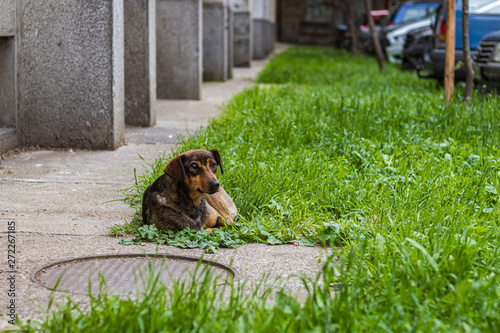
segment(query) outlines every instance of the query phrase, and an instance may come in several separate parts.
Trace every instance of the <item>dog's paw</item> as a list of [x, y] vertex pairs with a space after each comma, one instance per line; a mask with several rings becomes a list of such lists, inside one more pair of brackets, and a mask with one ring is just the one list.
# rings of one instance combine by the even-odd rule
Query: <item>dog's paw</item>
[[223, 227], [225, 226], [225, 222], [226, 222], [222, 216], [218, 216], [217, 218], [216, 225], [218, 227]]

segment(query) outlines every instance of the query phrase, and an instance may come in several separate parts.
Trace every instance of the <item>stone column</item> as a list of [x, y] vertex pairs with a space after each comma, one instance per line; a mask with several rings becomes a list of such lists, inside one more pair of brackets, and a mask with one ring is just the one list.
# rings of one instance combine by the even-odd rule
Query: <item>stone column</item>
[[253, 0], [252, 16], [253, 18], [253, 59], [262, 59], [266, 57], [266, 33], [268, 29], [267, 27], [266, 8], [266, 4], [267, 0]]
[[202, 69], [202, 0], [157, 0], [156, 7], [156, 43], [157, 75], [157, 98], [162, 99], [201, 99]]
[[19, 145], [20, 145], [17, 130], [17, 119], [16, 76], [17, 72], [16, 51], [16, 44], [17, 40], [16, 35], [16, 0], [0, 1], [0, 154]]
[[227, 51], [228, 55], [227, 66], [227, 76], [228, 80], [233, 78], [234, 56], [234, 14], [232, 8], [228, 2], [226, 9], [227, 7], [228, 19], [227, 21], [228, 25], [228, 31], [227, 38], [228, 36], [227, 45]]
[[125, 121], [128, 125], [148, 127], [156, 124], [156, 116], [154, 106], [156, 98], [156, 0], [124, 0], [125, 47]]
[[234, 21], [234, 67], [250, 67], [251, 63], [253, 46], [252, 43], [253, 39], [252, 30], [252, 17], [246, 0], [233, 0], [232, 4]]
[[267, 22], [266, 21], [265, 43], [264, 41], [265, 47], [265, 52], [266, 56], [270, 54], [274, 49], [274, 45], [276, 37], [276, 0], [266, 0], [265, 14]]
[[228, 17], [228, 11], [227, 0], [203, 0], [203, 81], [226, 81], [228, 78]]
[[23, 8], [18, 8], [20, 21], [19, 27], [19, 106], [23, 137], [26, 144], [48, 147], [69, 147], [91, 149], [115, 149], [124, 142], [124, 9], [122, 0], [81, 1], [77, 0], [24, 0], [17, 3]]

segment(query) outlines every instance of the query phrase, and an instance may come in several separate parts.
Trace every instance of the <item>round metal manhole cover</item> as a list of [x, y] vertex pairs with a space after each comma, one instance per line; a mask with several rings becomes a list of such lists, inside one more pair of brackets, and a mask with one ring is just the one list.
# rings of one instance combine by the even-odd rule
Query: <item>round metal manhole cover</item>
[[124, 255], [111, 255], [84, 257], [61, 261], [46, 265], [34, 271], [31, 276], [32, 281], [51, 290], [62, 291], [85, 295], [89, 294], [89, 282], [92, 295], [98, 295], [102, 278], [106, 284], [106, 291], [111, 294], [126, 296], [140, 292], [147, 288], [150, 273], [154, 273], [155, 278], [159, 273], [159, 279], [168, 289], [176, 282], [195, 280], [200, 281], [205, 278], [208, 270], [219, 286], [237, 277], [236, 271], [226, 265], [202, 259], [189, 257], [168, 255], [132, 254]]

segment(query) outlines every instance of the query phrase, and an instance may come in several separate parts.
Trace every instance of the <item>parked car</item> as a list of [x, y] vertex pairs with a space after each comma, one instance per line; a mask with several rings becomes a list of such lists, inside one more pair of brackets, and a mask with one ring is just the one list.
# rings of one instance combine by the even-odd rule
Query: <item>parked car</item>
[[434, 12], [430, 12], [430, 15], [422, 19], [411, 21], [406, 23], [387, 27], [381, 31], [381, 44], [384, 49], [388, 61], [401, 64], [402, 62], [402, 55], [406, 39], [408, 33], [414, 30], [424, 28], [429, 28], [433, 24]]
[[430, 41], [433, 35], [432, 26], [428, 26], [410, 31], [406, 36], [405, 42], [402, 54], [402, 65], [408, 69], [421, 70], [424, 66], [425, 62], [430, 56]]
[[[478, 49], [480, 39], [488, 33], [500, 29], [500, 1], [496, 0], [469, 0], [469, 41], [472, 58]], [[433, 37], [431, 40], [431, 48], [429, 60], [425, 64], [425, 68], [422, 68], [419, 73], [423, 77], [431, 77], [441, 79], [444, 77], [445, 54], [446, 42], [446, 1], [443, 1], [437, 11], [435, 22], [433, 29]], [[456, 0], [456, 27], [455, 64], [463, 63], [462, 28], [462, 0]], [[455, 77], [458, 80], [465, 80], [465, 71], [463, 66], [456, 66]], [[421, 73], [424, 69], [428, 74], [426, 75]]]
[[[384, 11], [372, 11], [370, 14], [374, 17], [376, 30], [378, 35], [381, 36], [380, 30], [386, 27], [398, 26], [422, 19], [430, 15], [429, 14], [437, 9], [439, 5], [439, 0], [414, 0], [410, 1], [407, 1], [393, 8], [390, 12]], [[369, 28], [367, 24], [360, 26], [359, 45], [363, 47], [367, 53], [373, 53], [373, 48]], [[343, 25], [336, 26], [337, 38], [337, 47], [349, 49], [351, 44], [347, 31], [347, 26]]]
[[383, 26], [389, 26], [403, 24], [407, 23], [411, 21], [419, 20], [429, 16], [433, 12], [438, 8], [439, 4], [439, 0], [418, 0], [414, 1], [407, 1], [402, 3], [395, 7], [391, 10], [391, 14], [385, 17], [380, 20], [380, 24]]
[[[420, 0], [418, 1], [407, 1], [393, 8], [390, 14], [380, 19], [376, 30], [383, 50], [388, 60], [395, 63], [401, 63], [401, 56], [406, 35], [410, 31], [433, 23], [431, 19], [439, 5], [439, 0]], [[369, 39], [370, 43], [368, 51], [372, 50], [371, 39], [369, 35], [369, 29], [361, 27], [362, 36]]]
[[478, 81], [484, 81], [487, 85], [494, 86], [500, 86], [500, 29], [484, 36], [480, 41], [477, 53], [474, 59], [473, 64], [475, 75], [475, 79]]

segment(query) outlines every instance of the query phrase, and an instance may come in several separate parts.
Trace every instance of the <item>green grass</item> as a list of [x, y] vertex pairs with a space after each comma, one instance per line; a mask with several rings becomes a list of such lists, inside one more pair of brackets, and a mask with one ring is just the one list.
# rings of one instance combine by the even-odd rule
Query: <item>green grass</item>
[[[310, 296], [302, 304], [280, 293], [274, 305], [265, 305], [266, 297], [249, 298], [236, 292], [237, 304], [232, 311], [226, 302], [217, 303], [210, 314], [210, 328], [220, 327], [222, 331], [276, 331], [451, 332], [500, 332], [500, 252], [499, 203], [500, 181], [500, 112], [498, 96], [474, 96], [470, 108], [461, 102], [459, 86], [452, 104], [443, 105], [443, 91], [435, 82], [420, 79], [415, 75], [391, 65], [381, 74], [374, 59], [358, 56], [354, 58], [338, 50], [294, 47], [272, 60], [259, 76], [259, 82], [272, 84], [266, 87], [253, 87], [236, 96], [224, 109], [222, 116], [214, 120], [198, 134], [181, 143], [178, 152], [193, 148], [218, 149], [223, 158], [225, 174], [219, 177], [225, 189], [234, 199], [241, 217], [240, 222], [219, 233], [220, 240], [195, 232], [176, 240], [183, 244], [193, 237], [203, 239], [199, 244], [211, 242], [212, 249], [236, 242], [266, 242], [272, 244], [295, 242], [306, 245], [332, 243], [339, 246], [340, 276], [335, 276], [332, 265], [328, 263], [310, 290]], [[140, 198], [145, 187], [161, 174], [170, 156], [160, 156], [126, 193], [128, 202], [140, 211]], [[168, 237], [140, 226], [140, 218], [135, 223], [116, 232], [133, 231], [138, 238], [157, 241]], [[188, 297], [182, 297], [186, 304], [182, 316], [196, 325], [205, 314], [193, 311], [191, 318], [187, 309], [197, 309]], [[173, 299], [165, 300], [165, 313], [171, 313]], [[200, 300], [211, 303], [215, 295]], [[180, 327], [196, 331], [198, 326]], [[337, 289], [333, 298], [333, 284]]]
[[[326, 238], [343, 245], [353, 238], [367, 236], [373, 224], [385, 224], [393, 218], [396, 222], [429, 220], [467, 216], [473, 220], [492, 221], [499, 215], [496, 207], [498, 182], [497, 165], [499, 130], [499, 112], [496, 97], [476, 98], [469, 109], [459, 102], [443, 106], [442, 91], [434, 81], [421, 80], [416, 75], [391, 67], [381, 74], [372, 59], [360, 56], [353, 58], [339, 51], [326, 49], [292, 48], [272, 61], [260, 74], [259, 82], [285, 84], [264, 88], [254, 87], [236, 96], [225, 108], [223, 115], [214, 121], [197, 136], [191, 137], [180, 145], [178, 152], [194, 148], [219, 149], [225, 165], [225, 174], [220, 177], [224, 187], [234, 199], [240, 212], [241, 222], [232, 228], [244, 242], [292, 243], [313, 244]], [[136, 207], [140, 217], [140, 202], [143, 190], [160, 175], [170, 156], [160, 156], [129, 190], [127, 200]]]

